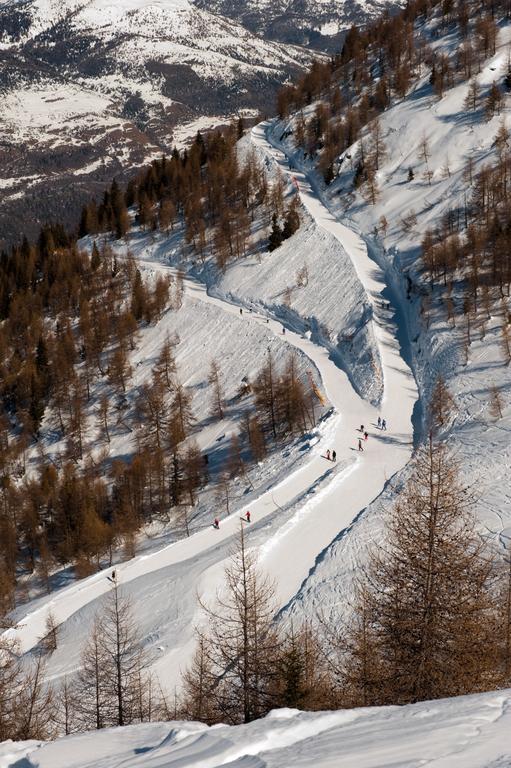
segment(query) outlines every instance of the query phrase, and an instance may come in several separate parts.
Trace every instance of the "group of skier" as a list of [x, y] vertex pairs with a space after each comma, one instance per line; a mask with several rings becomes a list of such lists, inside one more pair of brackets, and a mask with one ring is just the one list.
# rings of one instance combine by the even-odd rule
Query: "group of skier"
[[[363, 447], [363, 441], [366, 442], [368, 439], [368, 432], [365, 430], [364, 425], [361, 425], [359, 431], [363, 435], [363, 439], [358, 437], [358, 450], [363, 452], [364, 448]], [[386, 431], [387, 427], [386, 420], [378, 415], [377, 426], [381, 431]]]
[[[243, 521], [249, 523], [251, 522], [251, 514], [249, 510], [247, 510], [244, 516], [240, 519]], [[215, 517], [213, 522], [213, 526], [215, 529], [219, 529], [220, 523], [219, 517]]]
[[[363, 443], [367, 442], [369, 435], [363, 424], [362, 424], [358, 430], [363, 436], [358, 438], [358, 451], [363, 452], [364, 450]], [[325, 458], [330, 461], [336, 462], [337, 457], [336, 450], [327, 449]], [[386, 419], [382, 418], [378, 415], [377, 426], [381, 431], [386, 431], [387, 429]], [[248, 509], [245, 514], [241, 519], [245, 522], [250, 523], [251, 521], [251, 514]], [[218, 517], [214, 517], [213, 526], [215, 529], [219, 529], [220, 522]]]

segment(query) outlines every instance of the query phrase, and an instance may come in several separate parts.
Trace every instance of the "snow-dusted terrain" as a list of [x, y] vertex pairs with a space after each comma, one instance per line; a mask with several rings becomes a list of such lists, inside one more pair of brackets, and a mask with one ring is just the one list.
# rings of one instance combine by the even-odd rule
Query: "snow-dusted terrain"
[[240, 21], [249, 28], [257, 31], [270, 38], [284, 41], [308, 43], [320, 49], [336, 51], [339, 47], [344, 33], [353, 24], [362, 25], [382, 14], [385, 10], [403, 6], [401, 2], [394, 2], [387, 0], [302, 0], [298, 2], [294, 0], [193, 0], [198, 6]]
[[497, 693], [476, 695], [400, 707], [370, 708], [319, 713], [307, 713], [294, 710], [276, 710], [264, 718], [246, 725], [209, 727], [191, 722], [140, 725], [70, 736], [48, 744], [33, 742], [6, 743], [0, 747], [0, 768], [121, 768], [220, 768], [227, 765], [233, 768], [383, 768], [417, 768], [426, 765], [432, 768], [509, 768], [511, 761], [509, 734], [511, 727], [511, 696], [508, 690]]

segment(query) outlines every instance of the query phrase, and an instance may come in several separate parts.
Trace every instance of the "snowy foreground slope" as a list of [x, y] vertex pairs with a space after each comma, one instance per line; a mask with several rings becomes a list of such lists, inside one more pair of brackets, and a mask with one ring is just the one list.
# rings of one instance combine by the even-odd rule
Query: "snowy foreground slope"
[[319, 713], [307, 713], [294, 710], [275, 710], [265, 718], [247, 725], [209, 727], [191, 722], [141, 725], [71, 736], [48, 744], [33, 742], [6, 743], [0, 747], [0, 768], [139, 768], [220, 768], [227, 765], [237, 768], [414, 768], [427, 765], [431, 768], [509, 768], [511, 764], [511, 693], [505, 691], [398, 707], [370, 708]]

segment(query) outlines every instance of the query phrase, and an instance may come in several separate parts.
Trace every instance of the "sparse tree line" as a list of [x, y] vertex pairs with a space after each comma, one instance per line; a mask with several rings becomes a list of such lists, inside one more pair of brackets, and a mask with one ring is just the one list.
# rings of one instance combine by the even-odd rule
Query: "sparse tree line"
[[0, 638], [0, 740], [47, 739], [69, 733], [162, 719], [170, 719], [165, 697], [157, 681], [148, 670], [150, 658], [140, 639], [130, 601], [121, 593], [114, 575], [112, 590], [95, 616], [89, 635], [82, 648], [79, 672], [55, 684], [50, 684], [46, 679], [48, 657], [59, 649], [59, 629], [52, 614], [48, 613], [46, 633], [28, 662], [22, 664], [16, 643], [5, 635]]
[[[483, 116], [488, 120], [500, 113], [505, 93], [511, 84], [511, 68], [501, 82], [495, 81], [483, 91], [477, 80], [483, 62], [496, 51], [499, 18], [508, 19], [511, 11], [509, 2], [419, 2], [408, 3], [402, 12], [361, 30], [354, 27], [348, 34], [341, 54], [327, 64], [315, 63], [309, 72], [294, 86], [286, 86], [280, 94], [278, 108], [281, 119], [296, 111], [293, 128], [294, 142], [315, 158], [327, 182], [332, 181], [340, 155], [359, 139], [357, 157], [346, 158], [353, 166], [353, 186], [360, 191], [367, 202], [374, 205], [379, 197], [377, 172], [387, 154], [379, 115], [397, 99], [405, 97], [415, 79], [429, 66], [431, 86], [440, 99], [447, 89], [468, 80], [464, 107], [469, 116]], [[433, 286], [440, 287], [440, 300], [450, 323], [464, 327], [466, 355], [474, 335], [484, 337], [488, 323], [496, 313], [500, 318], [501, 344], [504, 360], [511, 362], [511, 327], [507, 303], [511, 278], [510, 250], [508, 241], [509, 219], [510, 133], [503, 121], [495, 137], [497, 161], [476, 172], [473, 158], [468, 158], [464, 179], [470, 190], [464, 205], [447, 211], [438, 227], [426, 232], [422, 244], [422, 256], [426, 272]], [[423, 179], [431, 186], [434, 175], [428, 138], [425, 134], [420, 144], [417, 164]], [[450, 54], [433, 54], [429, 43], [447, 32], [458, 35], [460, 43]], [[402, 216], [400, 224], [404, 233], [413, 233], [417, 224], [416, 212], [411, 210]], [[423, 313], [426, 323], [430, 321], [432, 295], [424, 296]], [[375, 230], [386, 236], [388, 223], [383, 216]], [[441, 178], [451, 176], [449, 161], [446, 157]], [[302, 110], [316, 101], [313, 112], [305, 119]], [[417, 169], [409, 167], [408, 182], [415, 181]]]
[[[461, 467], [442, 438], [455, 411], [454, 399], [442, 378], [438, 379], [430, 397], [429, 438], [415, 455], [408, 481], [398, 490], [396, 502], [385, 517], [382, 543], [370, 545], [366, 562], [352, 589], [347, 586], [345, 619], [333, 619], [323, 614], [307, 617], [305, 621], [276, 621], [272, 583], [260, 572], [243, 531], [226, 573], [226, 582], [214, 605], [204, 605], [204, 621], [197, 631], [197, 651], [184, 679], [179, 715], [208, 722], [243, 723], [266, 714], [271, 708], [282, 706], [315, 709], [401, 704], [509, 686], [511, 678], [511, 558], [480, 536], [473, 513], [476, 496], [461, 480]], [[493, 416], [499, 418], [499, 395], [493, 397]]]
[[[253, 243], [252, 226], [258, 210], [262, 209], [267, 228], [274, 219], [273, 234], [278, 223], [283, 220], [283, 227], [279, 229], [283, 240], [295, 232], [299, 225], [296, 203], [286, 213], [284, 203], [284, 185], [280, 176], [274, 185], [269, 185], [266, 172], [252, 152], [241, 162], [236, 142], [243, 134], [243, 126], [239, 124], [223, 130], [217, 130], [204, 137], [199, 131], [190, 148], [180, 153], [175, 149], [171, 156], [156, 160], [122, 191], [115, 180], [99, 205], [94, 200], [83, 208], [79, 230], [80, 236], [102, 233], [112, 233], [118, 238], [126, 237], [133, 223], [149, 231], [157, 230], [169, 233], [178, 226], [184, 230], [184, 238], [190, 253], [204, 263], [207, 256], [212, 255], [219, 269], [224, 271], [229, 263], [247, 255]], [[134, 220], [130, 219], [129, 209], [135, 210]], [[276, 246], [270, 236], [270, 249]]]
[[[169, 232], [176, 226], [183, 227], [190, 250], [202, 258], [212, 250], [220, 268], [248, 252], [251, 223], [260, 205], [268, 228], [273, 217], [280, 241], [292, 235], [300, 225], [296, 202], [285, 203], [285, 185], [280, 175], [272, 185], [252, 154], [240, 163], [236, 147], [242, 125], [202, 137], [199, 133], [189, 150], [152, 163], [123, 190], [114, 180], [98, 206], [94, 201], [84, 208], [78, 234], [94, 237], [90, 254], [78, 246], [76, 237], [57, 224], [43, 227], [37, 244], [25, 240], [2, 257], [0, 268], [0, 317], [5, 321], [0, 330], [0, 468], [2, 505], [0, 515], [0, 613], [13, 607], [17, 577], [35, 572], [49, 590], [51, 574], [57, 564], [73, 563], [78, 577], [91, 573], [121, 542], [128, 557], [134, 552], [136, 531], [155, 516], [173, 516], [188, 535], [198, 491], [209, 481], [208, 467], [190, 435], [195, 428], [190, 392], [180, 383], [174, 360], [175, 339], [166, 340], [150, 380], [141, 387], [135, 403], [127, 395], [133, 371], [130, 362], [141, 326], [158, 321], [164, 311], [181, 307], [184, 288], [182, 272], [174, 281], [160, 275], [149, 284], [131, 256], [119, 260], [108, 245], [107, 236], [125, 237], [133, 222], [127, 209], [135, 209], [135, 223], [147, 229]], [[309, 389], [296, 376], [293, 361], [288, 396], [282, 396], [282, 385], [275, 380], [270, 422], [257, 386], [250, 397], [259, 404], [244, 420], [240, 436], [234, 434], [221, 486], [227, 488], [231, 476], [244, 471], [245, 463], [265, 457], [270, 444], [307, 429], [315, 420]], [[119, 432], [134, 434], [136, 449], [128, 461], [106, 462], [109, 442]], [[48, 461], [38, 434], [43, 420], [66, 445], [57, 462]], [[221, 417], [219, 367], [209, 384], [216, 392], [216, 416]], [[105, 446], [99, 458], [90, 451], [98, 436]], [[288, 375], [287, 370], [279, 373], [279, 382]]]
[[[103, 388], [100, 397], [91, 388], [87, 403], [86, 369], [84, 361], [70, 370], [61, 383], [63, 391], [71, 389], [71, 402], [53, 411], [56, 423], [61, 416], [68, 446], [60, 466], [41, 455], [36, 461], [36, 469], [16, 482], [9, 476], [18, 457], [16, 442], [7, 425], [3, 434], [5, 448], [0, 454], [5, 469], [0, 488], [0, 585], [2, 589], [0, 608], [5, 612], [14, 606], [17, 580], [19, 598], [23, 599], [23, 577], [32, 572], [49, 591], [52, 571], [60, 565], [73, 564], [77, 577], [87, 576], [112, 559], [114, 550], [123, 545], [126, 558], [135, 555], [135, 536], [140, 527], [156, 518], [171, 521], [179, 535], [190, 535], [200, 491], [209, 483], [217, 487], [217, 501], [228, 514], [233, 500], [230, 480], [246, 474], [252, 462], [261, 462], [272, 448], [314, 427], [316, 403], [308, 379], [299, 374], [294, 354], [277, 364], [269, 350], [264, 365], [252, 381], [244, 378], [233, 403], [226, 401], [220, 365], [212, 360], [208, 377], [211, 402], [210, 419], [223, 419], [233, 407], [243, 412], [239, 432], [233, 434], [223, 463], [212, 472], [207, 457], [201, 453], [193, 436], [198, 427], [193, 411], [191, 391], [180, 383], [175, 357], [176, 338], [165, 339], [150, 376], [129, 405], [123, 394], [130, 374], [128, 353], [123, 378], [119, 377], [116, 387]], [[108, 460], [108, 443], [117, 433], [132, 433], [133, 453], [128, 459]]]
[[449, 448], [439, 437], [451, 406], [447, 389], [439, 383], [432, 427], [427, 443], [417, 451], [410, 476], [385, 519], [385, 530], [380, 544], [371, 547], [344, 620], [318, 615], [303, 622], [277, 621], [273, 584], [260, 570], [243, 527], [215, 603], [202, 605], [203, 621], [197, 629], [196, 653], [183, 677], [180, 695], [170, 697], [149, 673], [150, 658], [142, 646], [132, 609], [115, 581], [103, 609], [94, 622], [82, 652], [80, 672], [55, 687], [44, 682], [45, 658], [59, 647], [58, 628], [49, 614], [46, 634], [28, 672], [22, 672], [13, 647], [4, 639], [0, 665], [0, 738], [43, 738], [56, 734], [157, 719], [187, 719], [234, 724], [251, 721], [267, 714], [270, 709], [284, 706], [311, 710], [408, 703], [505, 687], [511, 683], [511, 558], [493, 550], [476, 530], [472, 509], [475, 498], [461, 480], [460, 469]]
[[[464, 173], [465, 182], [471, 191], [465, 207], [447, 211], [438, 227], [425, 233], [422, 242], [422, 257], [426, 274], [430, 280], [432, 289], [436, 288], [450, 324], [464, 328], [467, 350], [474, 337], [484, 338], [488, 323], [494, 315], [500, 317], [502, 356], [507, 363], [511, 362], [511, 331], [508, 305], [511, 281], [511, 217], [509, 211], [511, 172], [510, 134], [503, 122], [494, 138], [498, 157], [495, 163], [486, 165], [476, 174], [471, 158], [467, 163]], [[429, 309], [426, 305], [425, 312], [429, 316]]]
[[[363, 135], [363, 129], [396, 100], [406, 96], [416, 78], [429, 68], [431, 84], [436, 95], [441, 98], [447, 89], [464, 80], [472, 78], [469, 110], [483, 108], [488, 119], [499, 112], [504, 90], [511, 82], [511, 75], [491, 85], [483, 103], [476, 78], [485, 59], [496, 52], [498, 16], [509, 18], [509, 2], [441, 2], [437, 0], [416, 0], [411, 2], [398, 14], [380, 19], [363, 29], [351, 27], [340, 54], [326, 63], [316, 62], [297, 84], [285, 86], [278, 95], [277, 111], [282, 120], [295, 111], [293, 131], [295, 144], [315, 159], [328, 184], [339, 170], [338, 157]], [[369, 139], [373, 147], [361, 150], [355, 166], [355, 186], [367, 183], [367, 200], [374, 204], [377, 197], [374, 177], [381, 159], [373, 136]], [[447, 31], [459, 34], [460, 42], [450, 55], [433, 52], [430, 42]], [[302, 111], [316, 101], [313, 112], [306, 118]]]
[[[164, 277], [151, 284], [145, 281], [132, 258], [118, 262], [108, 246], [93, 247], [90, 255], [67, 242], [61, 228], [46, 228], [35, 247], [25, 242], [0, 264], [0, 294], [4, 321], [0, 330], [1, 359], [0, 376], [0, 503], [0, 612], [12, 606], [16, 579], [22, 570], [37, 571], [46, 583], [52, 562], [98, 556], [97, 542], [115, 517], [106, 500], [106, 490], [99, 481], [89, 449], [87, 410], [93, 408], [96, 397], [93, 386], [100, 385], [115, 398], [122, 398], [130, 374], [129, 355], [134, 348], [140, 323], [154, 322], [175, 299], [175, 290]], [[44, 415], [52, 421], [45, 424], [63, 444], [61, 468], [48, 461], [38, 437]], [[98, 407], [108, 431], [108, 414], [112, 407], [105, 394]]]
[[319, 614], [302, 622], [276, 621], [272, 584], [259, 570], [243, 531], [226, 574], [226, 582], [214, 605], [204, 605], [204, 624], [198, 628], [196, 654], [185, 676], [179, 715], [208, 722], [246, 723], [279, 706], [316, 709], [402, 704], [505, 687], [511, 682], [511, 558], [480, 536], [473, 513], [475, 494], [461, 482], [461, 468], [441, 436], [453, 411], [453, 400], [443, 380], [438, 381], [433, 394], [429, 438], [415, 455], [410, 476], [384, 520], [382, 543], [370, 545], [366, 564], [346, 598], [349, 604], [343, 620]]

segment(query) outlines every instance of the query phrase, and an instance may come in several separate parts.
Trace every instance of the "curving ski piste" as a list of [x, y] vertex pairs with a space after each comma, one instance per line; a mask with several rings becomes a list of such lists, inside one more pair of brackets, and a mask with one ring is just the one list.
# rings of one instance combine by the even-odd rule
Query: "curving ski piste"
[[[301, 201], [318, 225], [333, 235], [349, 255], [372, 307], [372, 320], [382, 365], [384, 393], [379, 411], [355, 393], [347, 375], [332, 362], [326, 349], [289, 330], [284, 334], [288, 344], [302, 350], [317, 367], [327, 396], [334, 408], [333, 414], [321, 424], [321, 440], [311, 450], [309, 461], [249, 504], [253, 523], [246, 528], [249, 546], [257, 548], [260, 565], [275, 581], [278, 607], [284, 608], [299, 591], [319, 556], [365, 507], [379, 495], [388, 480], [408, 462], [412, 451], [412, 411], [418, 395], [414, 377], [401, 355], [393, 310], [381, 308], [382, 292], [387, 288], [383, 272], [370, 257], [362, 237], [332, 217], [305, 174], [290, 170], [286, 156], [269, 143], [267, 123], [254, 127], [252, 139], [259, 149], [276, 162], [284, 174], [292, 174], [296, 180]], [[163, 612], [167, 603], [178, 606], [179, 619], [158, 648], [161, 654], [154, 666], [164, 686], [177, 685], [182, 670], [189, 662], [194, 643], [193, 628], [202, 618], [196, 596], [210, 601], [221, 585], [230, 545], [239, 531], [241, 509], [222, 520], [218, 531], [210, 527], [151, 554], [140, 556], [116, 566], [117, 579], [145, 612], [144, 633], [161, 638], [157, 631], [158, 613]], [[72, 620], [112, 587], [103, 571], [46, 598], [11, 631], [18, 638], [22, 650], [26, 652], [36, 645], [43, 634], [49, 609], [59, 624]], [[239, 307], [208, 294], [202, 284], [187, 277], [184, 288], [194, 299], [213, 304], [227, 312], [239, 314]], [[265, 316], [245, 312], [246, 322], [264, 323], [274, 333], [282, 337], [282, 325]], [[142, 262], [141, 266], [164, 271], [173, 269], [159, 261]], [[387, 420], [387, 433], [376, 429], [378, 414]], [[77, 666], [77, 652], [70, 644], [68, 665]], [[359, 452], [360, 425], [370, 433]], [[336, 449], [337, 463], [328, 461], [324, 455], [327, 449]], [[292, 509], [279, 524], [279, 510]], [[271, 519], [276, 519], [277, 526], [264, 524]], [[61, 667], [54, 674], [72, 671]]]

